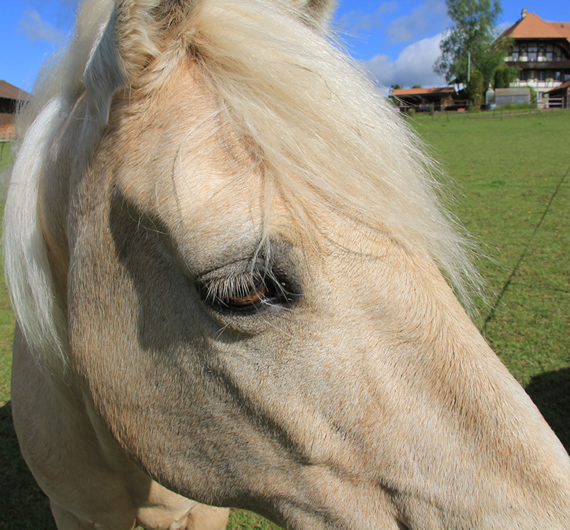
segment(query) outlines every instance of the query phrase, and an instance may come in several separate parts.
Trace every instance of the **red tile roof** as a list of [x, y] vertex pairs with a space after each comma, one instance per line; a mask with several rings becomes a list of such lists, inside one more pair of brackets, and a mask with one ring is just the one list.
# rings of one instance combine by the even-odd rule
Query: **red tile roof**
[[32, 97], [32, 95], [3, 80], [0, 80], [0, 98], [13, 99], [23, 101], [29, 101]]
[[556, 31], [563, 35], [564, 36], [570, 41], [570, 22], [549, 22], [548, 24], [554, 27]]
[[502, 36], [505, 37], [521, 39], [533, 39], [531, 38], [542, 39], [546, 38], [555, 39], [565, 39], [570, 41], [570, 22], [547, 22], [533, 13], [528, 13], [528, 15], [521, 19], [503, 32]]
[[442, 88], [422, 88], [400, 89], [394, 89], [392, 94], [395, 96], [418, 95], [452, 95], [456, 93], [453, 87], [444, 87]]

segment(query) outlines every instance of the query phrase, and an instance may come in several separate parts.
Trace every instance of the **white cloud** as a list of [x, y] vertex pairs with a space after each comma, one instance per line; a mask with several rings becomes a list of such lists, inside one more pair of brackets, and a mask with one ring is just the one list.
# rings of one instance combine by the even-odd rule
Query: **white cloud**
[[423, 87], [441, 87], [447, 84], [444, 78], [433, 73], [433, 65], [440, 54], [439, 44], [442, 38], [442, 33], [432, 37], [420, 40], [405, 47], [394, 62], [388, 56], [380, 54], [363, 63], [364, 67], [379, 84], [385, 87], [398, 84], [408, 87], [419, 84]]
[[38, 12], [32, 9], [29, 9], [24, 12], [23, 16], [18, 25], [18, 31], [26, 36], [30, 42], [42, 41], [46, 41], [54, 43], [59, 43], [63, 41], [65, 37], [64, 32], [56, 28], [48, 22], [42, 19]]

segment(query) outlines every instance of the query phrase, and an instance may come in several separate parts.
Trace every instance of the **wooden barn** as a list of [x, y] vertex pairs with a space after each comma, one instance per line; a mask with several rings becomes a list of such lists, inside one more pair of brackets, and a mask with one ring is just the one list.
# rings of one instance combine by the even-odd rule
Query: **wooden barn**
[[407, 109], [413, 109], [418, 112], [440, 111], [455, 105], [456, 93], [454, 87], [444, 87], [442, 88], [422, 88], [400, 89], [394, 89], [392, 96], [400, 103], [400, 107]]
[[557, 87], [550, 90], [546, 93], [547, 97], [548, 104], [548, 108], [554, 109], [557, 108], [570, 108], [570, 80]]
[[0, 79], [0, 141], [4, 142], [13, 140], [15, 136], [15, 120], [17, 111], [20, 106], [29, 102], [32, 96], [28, 93], [9, 83]]

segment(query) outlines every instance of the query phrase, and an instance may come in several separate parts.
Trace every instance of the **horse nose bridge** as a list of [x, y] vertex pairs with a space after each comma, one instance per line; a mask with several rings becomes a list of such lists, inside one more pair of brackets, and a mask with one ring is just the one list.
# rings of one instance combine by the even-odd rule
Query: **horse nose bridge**
[[333, 309], [326, 317], [338, 321], [336, 325], [346, 329], [347, 334], [365, 326], [370, 331], [381, 327], [383, 320], [395, 311], [399, 298], [404, 303], [413, 295], [423, 289], [421, 276], [411, 259], [393, 242], [382, 239], [380, 243], [374, 241], [376, 246], [373, 250], [368, 248], [372, 243], [363, 237], [363, 241], [355, 242], [335, 242], [322, 260], [317, 261], [319, 271], [310, 278], [311, 290], [315, 294], [321, 307]]

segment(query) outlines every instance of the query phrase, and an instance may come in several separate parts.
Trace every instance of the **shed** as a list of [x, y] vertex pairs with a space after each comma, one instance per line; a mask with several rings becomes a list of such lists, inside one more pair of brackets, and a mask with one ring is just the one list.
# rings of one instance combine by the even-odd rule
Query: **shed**
[[3, 80], [0, 80], [0, 141], [8, 141], [13, 139], [15, 135], [15, 126], [16, 114], [21, 105], [24, 105], [32, 99], [32, 95]]
[[445, 87], [441, 88], [427, 88], [395, 89], [391, 95], [399, 100], [403, 107], [412, 108], [419, 112], [433, 110], [439, 111], [454, 104], [456, 93], [454, 87]]
[[495, 91], [495, 104], [498, 106], [509, 104], [531, 104], [531, 93], [530, 88], [526, 87], [521, 88], [497, 88]]
[[546, 93], [548, 100], [548, 108], [570, 108], [570, 79], [559, 86], [550, 90]]

